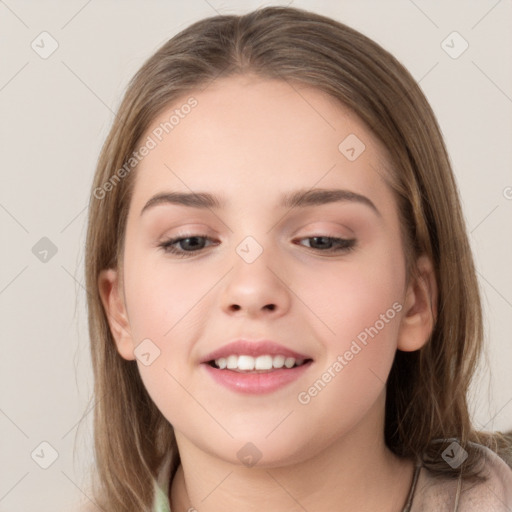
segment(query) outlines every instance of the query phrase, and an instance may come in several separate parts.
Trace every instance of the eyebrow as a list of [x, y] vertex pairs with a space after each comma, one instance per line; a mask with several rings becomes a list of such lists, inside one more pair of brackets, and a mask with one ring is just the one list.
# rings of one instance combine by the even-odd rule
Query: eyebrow
[[[282, 207], [292, 209], [290, 208], [317, 206], [337, 202], [353, 202], [365, 205], [372, 210], [379, 216], [382, 216], [374, 203], [366, 196], [348, 190], [340, 189], [304, 189], [284, 194], [281, 201]], [[227, 202], [209, 193], [201, 192], [184, 193], [182, 192], [163, 192], [155, 195], [149, 199], [141, 211], [141, 215], [150, 208], [163, 204], [171, 204], [195, 208], [206, 209], [222, 209]]]

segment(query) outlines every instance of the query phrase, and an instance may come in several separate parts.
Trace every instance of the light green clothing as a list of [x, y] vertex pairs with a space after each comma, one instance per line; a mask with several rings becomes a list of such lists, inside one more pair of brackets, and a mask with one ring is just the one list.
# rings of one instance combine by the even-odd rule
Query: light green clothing
[[[485, 468], [488, 478], [487, 482], [472, 484], [455, 479], [439, 478], [434, 477], [426, 468], [419, 469], [410, 491], [410, 504], [404, 508], [402, 512], [512, 512], [512, 469], [497, 455], [488, 448], [478, 445], [472, 445], [480, 451], [485, 461]], [[157, 480], [154, 483], [154, 492], [153, 512], [170, 512], [169, 496], [170, 484], [170, 457], [162, 467]]]
[[169, 494], [170, 488], [170, 481], [171, 457], [168, 457], [165, 461], [160, 470], [157, 480], [154, 480], [154, 495], [152, 512], [170, 512]]

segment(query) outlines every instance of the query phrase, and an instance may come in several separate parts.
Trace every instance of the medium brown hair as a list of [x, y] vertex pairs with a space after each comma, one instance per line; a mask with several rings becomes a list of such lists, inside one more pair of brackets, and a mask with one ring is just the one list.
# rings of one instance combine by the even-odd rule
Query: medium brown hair
[[[413, 459], [422, 458], [431, 470], [439, 474], [472, 476], [477, 473], [478, 461], [467, 441], [489, 444], [493, 438], [473, 431], [467, 401], [468, 386], [480, 354], [482, 342], [482, 315], [477, 281], [456, 186], [441, 133], [432, 110], [413, 77], [392, 55], [367, 37], [345, 25], [317, 14], [294, 8], [268, 7], [240, 16], [217, 16], [194, 23], [164, 44], [132, 78], [98, 160], [90, 204], [86, 248], [86, 284], [88, 292], [88, 316], [95, 385], [94, 435], [97, 470], [95, 499], [106, 511], [150, 511], [153, 480], [163, 459], [172, 451], [174, 470], [180, 460], [172, 428], [145, 391], [135, 361], [127, 361], [118, 354], [99, 295], [98, 278], [101, 270], [120, 266], [128, 210], [136, 168], [113, 183], [112, 177], [126, 162], [157, 115], [191, 91], [199, 89], [219, 77], [248, 72], [264, 77], [309, 85], [324, 92], [352, 110], [385, 145], [390, 163], [391, 183], [400, 213], [409, 277], [414, 271], [414, 262], [419, 255], [427, 255], [433, 263], [438, 289], [437, 319], [430, 339], [421, 350], [409, 353], [397, 351], [387, 384], [385, 435], [387, 445], [396, 454]], [[455, 438], [470, 454], [465, 463], [455, 471], [440, 456], [446, 445], [433, 440]], [[105, 192], [107, 181], [113, 185]]]

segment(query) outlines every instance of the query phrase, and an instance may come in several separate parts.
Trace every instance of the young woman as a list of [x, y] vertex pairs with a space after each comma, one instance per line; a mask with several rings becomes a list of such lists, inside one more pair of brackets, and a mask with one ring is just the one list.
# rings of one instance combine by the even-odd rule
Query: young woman
[[360, 33], [329, 18], [298, 9], [270, 7], [241, 16], [219, 16], [197, 22], [170, 40], [143, 65], [129, 86], [99, 160], [92, 190], [86, 252], [90, 336], [95, 378], [96, 503], [105, 511], [314, 511], [472, 511], [512, 509], [512, 472], [505, 461], [511, 452], [505, 436], [480, 433], [471, 427], [466, 394], [482, 343], [482, 320], [477, 281], [453, 174], [434, 114], [413, 78], [389, 53]]

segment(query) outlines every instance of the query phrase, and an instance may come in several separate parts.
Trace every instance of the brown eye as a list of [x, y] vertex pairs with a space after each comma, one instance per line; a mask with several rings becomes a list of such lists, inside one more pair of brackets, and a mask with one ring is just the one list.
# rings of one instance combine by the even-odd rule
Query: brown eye
[[198, 235], [191, 235], [189, 236], [183, 236], [170, 239], [163, 242], [159, 245], [166, 253], [170, 253], [182, 256], [186, 256], [188, 252], [190, 254], [201, 251], [206, 245], [206, 241], [213, 241], [209, 237]]
[[352, 249], [355, 245], [356, 241], [355, 239], [345, 239], [333, 237], [323, 236], [316, 236], [312, 237], [308, 237], [301, 239], [310, 241], [308, 247], [315, 250], [323, 252], [339, 252], [348, 251]]

